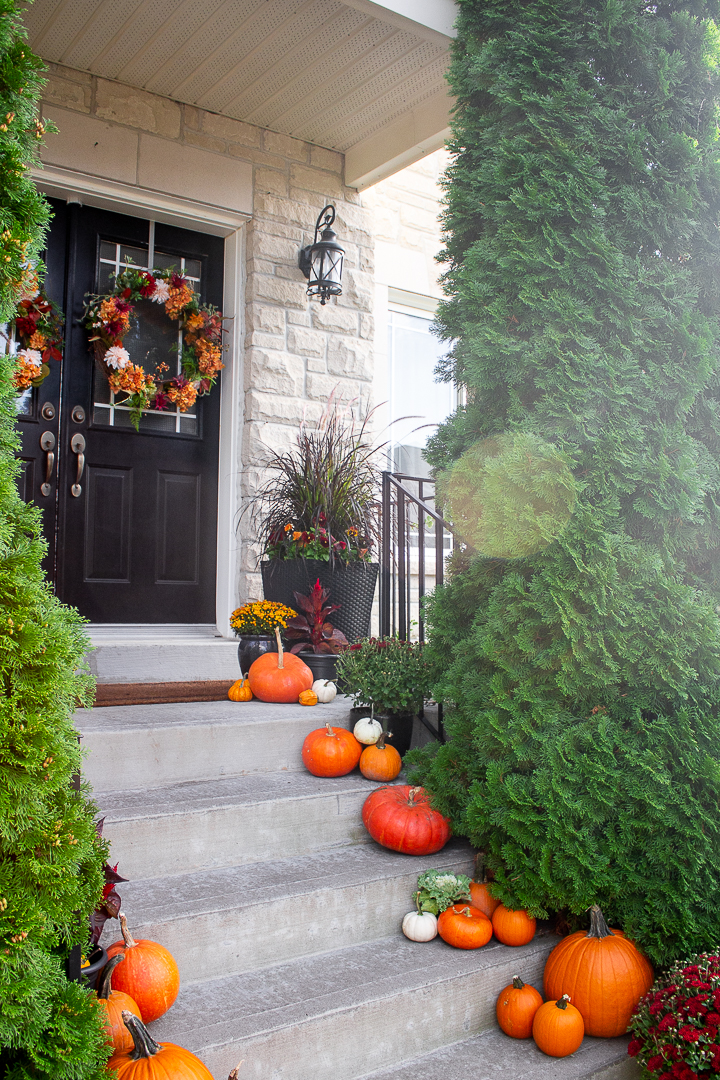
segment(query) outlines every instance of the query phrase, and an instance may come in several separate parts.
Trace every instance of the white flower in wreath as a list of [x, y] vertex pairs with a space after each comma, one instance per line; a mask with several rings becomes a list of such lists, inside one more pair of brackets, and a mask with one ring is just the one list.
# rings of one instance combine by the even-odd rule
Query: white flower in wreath
[[37, 350], [29, 348], [25, 349], [21, 349], [17, 354], [18, 357], [22, 359], [27, 363], [32, 365], [40, 369], [42, 366], [42, 358], [41, 353]]
[[156, 279], [155, 291], [151, 298], [153, 302], [164, 304], [169, 298], [170, 292], [170, 288], [167, 282], [163, 279]]
[[128, 363], [130, 359], [129, 354], [125, 349], [119, 346], [113, 346], [105, 353], [104, 360], [107, 365], [117, 370], [124, 368]]

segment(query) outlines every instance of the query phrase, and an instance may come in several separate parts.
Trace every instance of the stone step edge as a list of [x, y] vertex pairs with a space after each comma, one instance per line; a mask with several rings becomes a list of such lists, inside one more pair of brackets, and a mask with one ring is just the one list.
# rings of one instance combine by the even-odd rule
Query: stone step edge
[[189, 703], [203, 701], [218, 701], [227, 699], [228, 692], [234, 680], [195, 680], [186, 682], [118, 683], [97, 683], [93, 708], [141, 705]]

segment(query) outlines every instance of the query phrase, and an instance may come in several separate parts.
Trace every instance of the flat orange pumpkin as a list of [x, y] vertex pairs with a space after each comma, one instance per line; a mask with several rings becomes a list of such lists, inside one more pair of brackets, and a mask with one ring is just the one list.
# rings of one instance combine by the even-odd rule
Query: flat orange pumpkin
[[450, 907], [443, 911], [438, 918], [438, 934], [447, 943], [457, 948], [470, 950], [482, 947], [492, 938], [492, 925], [489, 919], [481, 911], [468, 905], [457, 904]]

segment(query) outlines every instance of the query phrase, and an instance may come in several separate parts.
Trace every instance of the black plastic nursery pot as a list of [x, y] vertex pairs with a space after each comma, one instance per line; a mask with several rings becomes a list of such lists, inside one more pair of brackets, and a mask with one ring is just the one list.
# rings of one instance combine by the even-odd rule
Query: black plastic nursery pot
[[332, 654], [318, 654], [307, 651], [303, 651], [297, 655], [313, 672], [314, 680], [327, 680], [331, 681], [337, 685], [337, 678], [336, 667], [337, 657]]
[[87, 986], [95, 989], [101, 972], [108, 962], [108, 958], [107, 951], [103, 948], [96, 946], [88, 956], [89, 964], [81, 968], [81, 981]]
[[[374, 718], [380, 722], [385, 730], [393, 734], [385, 741], [394, 747], [403, 758], [411, 746], [415, 713], [390, 713], [388, 714], [375, 714]], [[372, 712], [370, 707], [359, 706], [350, 709], [350, 730], [352, 730], [359, 719], [371, 716]]]
[[329, 620], [334, 627], [342, 632], [350, 643], [369, 636], [373, 600], [379, 571], [379, 564], [359, 561], [350, 563], [337, 562], [333, 565], [320, 560], [298, 558], [266, 560], [261, 562], [261, 569], [265, 599], [282, 603], [297, 611], [297, 606], [294, 591], [307, 595], [317, 580], [330, 592], [329, 603], [341, 605], [339, 610], [332, 613]]

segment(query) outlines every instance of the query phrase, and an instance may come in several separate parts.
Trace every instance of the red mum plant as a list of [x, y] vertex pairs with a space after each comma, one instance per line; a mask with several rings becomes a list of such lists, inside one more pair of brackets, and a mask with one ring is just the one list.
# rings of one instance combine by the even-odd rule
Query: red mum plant
[[304, 650], [320, 654], [335, 654], [348, 645], [345, 635], [328, 621], [328, 616], [339, 609], [340, 605], [327, 603], [330, 591], [322, 587], [318, 578], [313, 588], [307, 597], [295, 591], [294, 594], [300, 611], [305, 612], [288, 619], [285, 635], [288, 640], [296, 642], [289, 651], [296, 654]]
[[628, 1049], [629, 1054], [636, 1057], [643, 1070], [643, 1076], [651, 1080], [705, 1080], [720, 1074], [720, 955], [703, 953], [676, 963], [669, 971], [658, 978], [652, 988], [640, 1001], [631, 1022], [632, 1037]]

